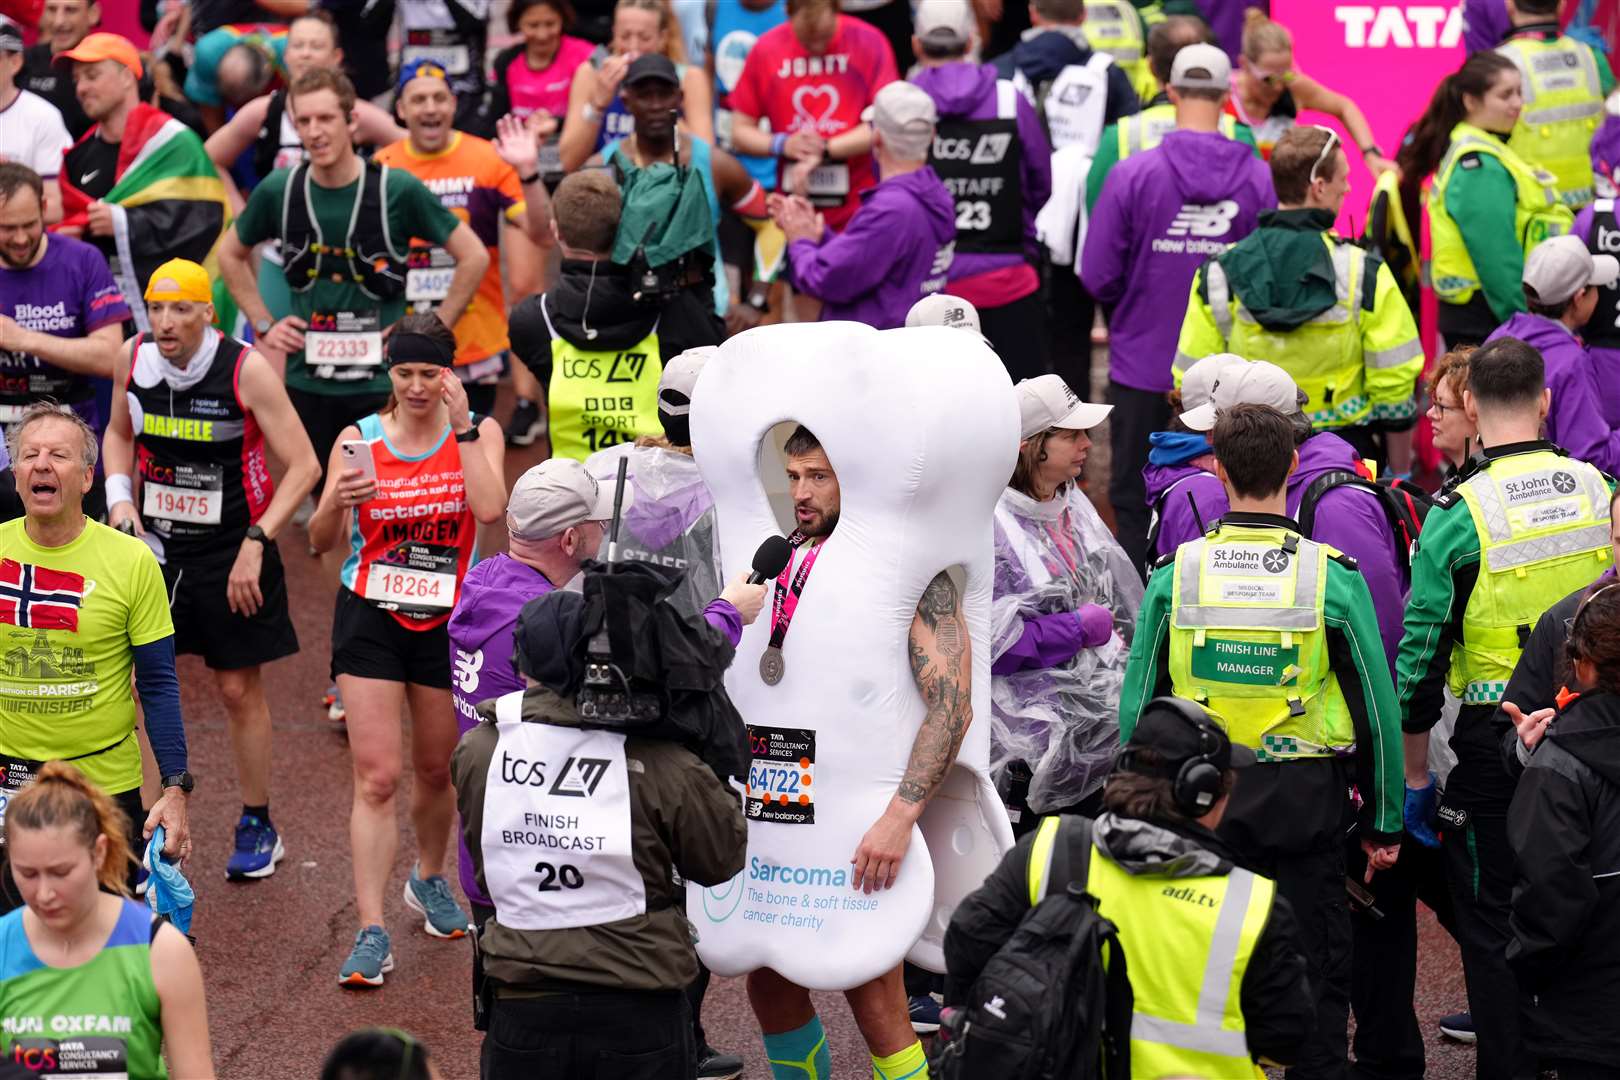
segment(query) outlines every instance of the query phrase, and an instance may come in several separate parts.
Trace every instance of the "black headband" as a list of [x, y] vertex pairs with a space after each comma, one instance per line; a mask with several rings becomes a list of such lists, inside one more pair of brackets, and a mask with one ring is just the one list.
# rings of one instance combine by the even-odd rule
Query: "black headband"
[[396, 332], [390, 336], [385, 356], [385, 366], [390, 367], [404, 363], [429, 363], [444, 367], [452, 366], [455, 353], [454, 346], [434, 337], [419, 333], [407, 332]]

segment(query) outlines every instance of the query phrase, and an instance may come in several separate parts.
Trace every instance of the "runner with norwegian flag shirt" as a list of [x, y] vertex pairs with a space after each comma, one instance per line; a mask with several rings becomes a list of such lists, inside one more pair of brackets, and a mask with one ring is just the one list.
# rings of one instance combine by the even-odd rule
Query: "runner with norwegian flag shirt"
[[[65, 758], [111, 796], [128, 816], [133, 842], [151, 831], [148, 823], [165, 825], [167, 854], [187, 856], [190, 844], [185, 804], [192, 787], [180, 710], [172, 625], [162, 572], [146, 543], [85, 517], [82, 502], [96, 462], [96, 436], [82, 418], [56, 404], [31, 405], [12, 431], [13, 467], [26, 516], [0, 524], [0, 824], [11, 797], [27, 785], [45, 761]], [[140, 805], [142, 772], [131, 671], [165, 792], [148, 816]], [[0, 911], [14, 907], [19, 900], [7, 870], [0, 884]]]
[[871, 132], [861, 115], [882, 87], [899, 79], [888, 39], [868, 24], [838, 12], [835, 0], [788, 0], [789, 21], [763, 33], [750, 52], [728, 101], [734, 113], [732, 140], [740, 153], [778, 158], [778, 192], [802, 190], [823, 213], [830, 229], [841, 230], [860, 205], [860, 192], [877, 184], [871, 153]]

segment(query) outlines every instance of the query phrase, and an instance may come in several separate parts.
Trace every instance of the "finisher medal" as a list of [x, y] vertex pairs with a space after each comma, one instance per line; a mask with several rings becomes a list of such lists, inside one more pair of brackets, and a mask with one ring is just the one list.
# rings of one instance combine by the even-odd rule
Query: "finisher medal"
[[779, 649], [772, 647], [766, 649], [761, 656], [759, 667], [761, 677], [767, 685], [776, 686], [782, 679], [785, 672], [785, 665], [783, 655]]

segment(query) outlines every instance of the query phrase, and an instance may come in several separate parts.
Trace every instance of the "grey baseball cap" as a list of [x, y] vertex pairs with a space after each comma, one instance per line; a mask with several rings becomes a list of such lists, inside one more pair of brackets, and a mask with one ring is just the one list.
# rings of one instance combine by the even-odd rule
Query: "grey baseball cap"
[[1233, 365], [1222, 369], [1211, 388], [1211, 400], [1181, 416], [1181, 422], [1193, 431], [1211, 431], [1220, 410], [1239, 404], [1254, 404], [1270, 406], [1286, 416], [1300, 413], [1304, 396], [1289, 374], [1278, 366], [1266, 361], [1251, 361], [1242, 366]]
[[919, 0], [914, 18], [914, 33], [925, 45], [938, 46], [946, 49], [964, 47], [970, 43], [976, 30], [976, 18], [968, 0]]
[[598, 483], [578, 460], [553, 457], [526, 471], [515, 483], [508, 500], [506, 522], [509, 533], [521, 539], [536, 540], [547, 538], [588, 521], [606, 521], [611, 517], [613, 493], [611, 489]]
[[1183, 47], [1174, 57], [1169, 85], [1178, 89], [1198, 89], [1229, 90], [1231, 70], [1230, 61], [1225, 52], [1216, 46], [1204, 43], [1195, 43]]
[[1620, 261], [1611, 255], [1593, 255], [1579, 237], [1567, 234], [1545, 240], [1536, 246], [1525, 260], [1522, 276], [1523, 284], [1533, 290], [1541, 304], [1561, 305], [1586, 286], [1610, 286], [1620, 279]]
[[937, 107], [931, 96], [921, 88], [909, 82], [897, 81], [885, 85], [861, 115], [862, 121], [871, 122], [897, 156], [910, 160], [924, 160], [931, 148], [938, 117]]

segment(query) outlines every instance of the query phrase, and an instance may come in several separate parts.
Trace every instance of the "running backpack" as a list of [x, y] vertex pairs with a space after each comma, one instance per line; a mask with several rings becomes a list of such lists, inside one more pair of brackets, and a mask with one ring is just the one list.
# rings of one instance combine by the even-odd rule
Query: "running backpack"
[[938, 1080], [1123, 1080], [1130, 1075], [1129, 1042], [1133, 1000], [1124, 953], [1114, 925], [1098, 913], [1095, 899], [1085, 892], [1092, 846], [1092, 822], [1084, 817], [1063, 815], [1053, 845], [1047, 895], [1027, 913], [1004, 945], [992, 956], [974, 983], [967, 1007], [950, 1011], [942, 1027], [929, 1073]]
[[1396, 478], [1373, 481], [1351, 470], [1331, 470], [1316, 478], [1305, 490], [1297, 514], [1297, 521], [1301, 532], [1308, 537], [1314, 536], [1314, 519], [1318, 503], [1330, 491], [1343, 486], [1350, 486], [1373, 493], [1383, 509], [1393, 532], [1404, 578], [1409, 581], [1411, 556], [1427, 514], [1435, 500], [1431, 494], [1409, 481]]

